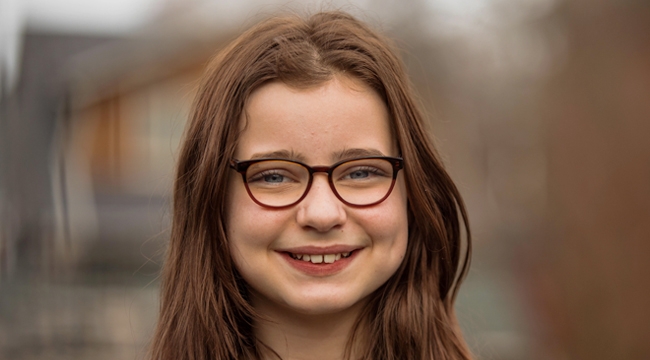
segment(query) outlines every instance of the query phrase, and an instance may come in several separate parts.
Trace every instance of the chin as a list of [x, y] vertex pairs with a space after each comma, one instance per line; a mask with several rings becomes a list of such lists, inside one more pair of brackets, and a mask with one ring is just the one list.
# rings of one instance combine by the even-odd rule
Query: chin
[[316, 316], [321, 315], [329, 315], [351, 311], [356, 311], [364, 306], [367, 302], [369, 296], [359, 299], [339, 299], [329, 296], [326, 298], [315, 298], [313, 295], [299, 300], [289, 302], [286, 305], [289, 310], [302, 315]]
[[344, 311], [351, 307], [339, 304], [324, 303], [322, 304], [311, 304], [307, 306], [301, 306], [297, 307], [293, 306], [290, 306], [290, 310], [291, 310], [302, 315], [311, 315], [315, 316], [322, 315], [329, 315], [338, 313]]

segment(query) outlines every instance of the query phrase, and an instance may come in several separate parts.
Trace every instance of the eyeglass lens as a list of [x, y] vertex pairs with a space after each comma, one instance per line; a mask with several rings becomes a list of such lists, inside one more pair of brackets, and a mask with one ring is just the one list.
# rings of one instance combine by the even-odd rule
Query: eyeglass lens
[[[308, 169], [300, 164], [288, 161], [276, 160], [267, 160], [252, 164], [247, 170], [245, 176], [247, 185], [251, 195], [259, 202], [268, 206], [280, 207], [292, 204], [299, 200], [308, 189], [310, 181], [310, 174]], [[384, 159], [358, 159], [339, 164], [332, 172], [330, 183], [340, 198], [353, 205], [366, 205], [375, 203], [385, 197], [391, 189], [393, 181], [393, 168], [392, 163]]]

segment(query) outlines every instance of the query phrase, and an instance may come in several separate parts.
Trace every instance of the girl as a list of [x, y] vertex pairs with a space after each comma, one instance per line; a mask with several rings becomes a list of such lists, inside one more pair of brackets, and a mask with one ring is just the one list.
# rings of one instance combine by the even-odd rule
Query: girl
[[[228, 46], [210, 64], [201, 82], [182, 147], [175, 185], [172, 235], [163, 275], [160, 318], [151, 349], [153, 359], [467, 359], [471, 357], [458, 328], [453, 305], [460, 280], [467, 273], [470, 247], [466, 213], [459, 193], [443, 167], [424, 129], [424, 120], [402, 66], [388, 40], [344, 12], [324, 12], [305, 19], [294, 16], [272, 18], [253, 27]], [[461, 251], [461, 218], [468, 236], [467, 251]]]

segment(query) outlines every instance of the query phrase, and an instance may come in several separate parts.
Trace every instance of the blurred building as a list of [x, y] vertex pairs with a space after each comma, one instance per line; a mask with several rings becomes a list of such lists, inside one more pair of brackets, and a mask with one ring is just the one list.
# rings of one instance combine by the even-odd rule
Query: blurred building
[[[166, 238], [175, 155], [184, 127], [196, 82], [207, 60], [223, 42], [219, 34], [209, 39], [177, 35], [168, 37], [166, 33], [156, 33], [111, 43], [80, 54], [70, 60], [69, 66], [70, 80], [62, 118], [60, 122], [61, 140], [55, 174], [57, 187], [57, 242], [65, 247], [66, 242], [80, 245], [74, 259], [93, 265], [115, 266], [121, 262], [132, 266], [146, 258], [158, 256]], [[133, 252], [134, 244], [141, 244], [141, 251]]]
[[18, 38], [19, 66], [12, 68], [18, 72], [2, 79], [16, 78], [15, 85], [3, 87], [0, 109], [3, 116], [1, 127], [0, 199], [1, 227], [0, 277], [7, 277], [19, 270], [45, 274], [78, 267], [113, 268], [139, 266], [159, 252], [165, 239], [174, 156], [184, 125], [196, 80], [210, 56], [223, 44], [232, 24], [193, 22], [194, 11], [178, 3], [170, 2], [164, 11], [158, 14], [155, 21], [135, 32], [108, 35], [65, 30], [51, 33], [36, 26]]
[[17, 269], [19, 254], [24, 255], [23, 261], [30, 267], [47, 270], [48, 259], [34, 254], [46, 254], [53, 240], [52, 236], [55, 226], [53, 196], [54, 195], [51, 168], [58, 145], [56, 133], [61, 117], [61, 105], [67, 91], [68, 76], [63, 69], [72, 55], [107, 42], [112, 39], [99, 36], [61, 35], [26, 33], [22, 40], [22, 54], [18, 79], [10, 93], [4, 93], [0, 103], [2, 118], [0, 136], [1, 145], [0, 190], [0, 230], [0, 249], [0, 277], [5, 278]]

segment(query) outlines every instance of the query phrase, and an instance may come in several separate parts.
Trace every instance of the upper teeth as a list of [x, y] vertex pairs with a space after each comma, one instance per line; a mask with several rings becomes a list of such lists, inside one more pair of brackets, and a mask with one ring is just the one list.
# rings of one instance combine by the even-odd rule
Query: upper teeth
[[332, 263], [343, 258], [349, 257], [351, 252], [342, 252], [344, 253], [328, 254], [323, 255], [321, 254], [317, 255], [303, 254], [291, 254], [292, 258], [305, 261], [309, 261], [315, 264], [326, 262], [324, 263]]

